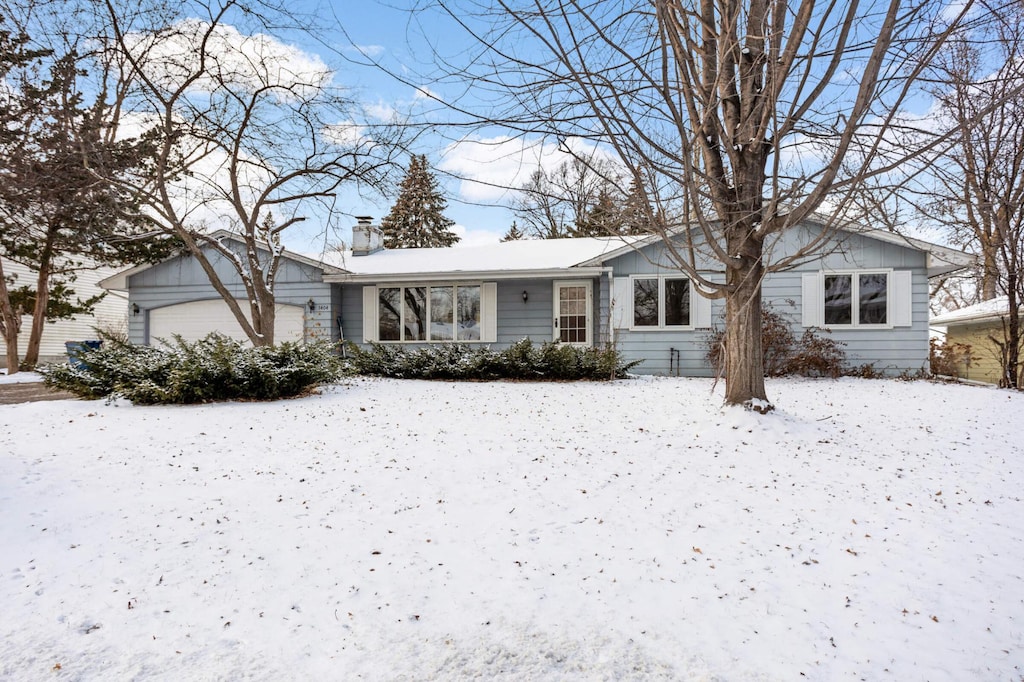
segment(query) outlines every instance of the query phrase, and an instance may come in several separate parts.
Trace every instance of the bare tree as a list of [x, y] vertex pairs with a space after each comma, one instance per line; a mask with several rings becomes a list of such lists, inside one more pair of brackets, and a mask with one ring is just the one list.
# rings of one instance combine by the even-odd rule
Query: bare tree
[[[274, 343], [275, 281], [283, 251], [281, 234], [310, 217], [330, 221], [338, 189], [351, 184], [381, 189], [392, 166], [393, 132], [357, 124], [359, 109], [325, 64], [273, 37], [282, 30], [306, 31], [285, 3], [256, 0], [197, 0], [169, 5], [156, 1], [143, 4], [103, 0], [110, 52], [121, 68], [116, 84], [122, 104], [121, 128], [139, 127], [158, 147], [148, 172], [136, 175], [133, 188], [141, 193], [160, 228], [180, 239], [188, 253], [195, 258], [254, 346]], [[246, 245], [240, 252], [228, 242], [213, 237], [214, 228], [229, 228]], [[237, 278], [244, 287], [244, 296], [236, 296], [216, 261], [228, 263], [232, 279]]]
[[[797, 253], [774, 253], [772, 247], [780, 235], [825, 205], [841, 214], [846, 196], [871, 173], [883, 173], [899, 165], [888, 138], [902, 104], [938, 45], [970, 9], [970, 2], [948, 18], [943, 4], [919, 0], [839, 3], [783, 2], [772, 0], [623, 0], [590, 3], [577, 0], [500, 0], [494, 4], [436, 0], [437, 6], [478, 40], [481, 50], [464, 61], [442, 60], [446, 70], [492, 91], [485, 96], [490, 113], [480, 116], [490, 125], [505, 125], [520, 134], [578, 137], [612, 153], [631, 181], [654, 187], [642, 201], [673, 262], [697, 284], [702, 295], [725, 299], [726, 403], [766, 403], [761, 346], [761, 285], [765, 276], [811, 258], [834, 241], [828, 229], [803, 243]], [[724, 281], [698, 270], [698, 252], [708, 255], [724, 267]]]
[[589, 235], [592, 231], [587, 228], [589, 214], [597, 206], [602, 195], [609, 197], [618, 191], [614, 184], [618, 176], [613, 164], [606, 159], [588, 155], [580, 154], [564, 161], [552, 170], [540, 166], [531, 175], [528, 181], [521, 186], [513, 207], [517, 217], [522, 221], [524, 233], [537, 238], [550, 239]]
[[960, 132], [955, 142], [928, 176], [934, 181], [922, 210], [949, 228], [953, 241], [977, 252], [980, 257], [977, 292], [982, 301], [1005, 295], [1009, 306], [1000, 337], [991, 339], [998, 347], [1002, 370], [1001, 385], [1019, 388], [1022, 339], [1020, 307], [1024, 300], [1024, 98], [1019, 94], [1024, 83], [1024, 7], [1015, 2], [1006, 5], [985, 5], [987, 22], [974, 31], [954, 37], [933, 64], [937, 83], [933, 90], [942, 115]]

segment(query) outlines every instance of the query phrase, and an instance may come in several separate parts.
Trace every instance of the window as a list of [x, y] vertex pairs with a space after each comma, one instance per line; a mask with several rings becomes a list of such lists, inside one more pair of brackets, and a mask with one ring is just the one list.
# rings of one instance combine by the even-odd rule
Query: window
[[414, 286], [398, 287], [378, 287], [377, 292], [378, 307], [377, 312], [378, 341], [432, 342], [481, 341], [481, 284], [467, 285]]
[[687, 327], [691, 325], [690, 284], [687, 278], [643, 277], [633, 278], [633, 328], [654, 328]]
[[888, 325], [888, 274], [883, 272], [870, 273], [830, 274], [824, 276], [824, 314], [823, 318], [825, 326], [843, 326]]

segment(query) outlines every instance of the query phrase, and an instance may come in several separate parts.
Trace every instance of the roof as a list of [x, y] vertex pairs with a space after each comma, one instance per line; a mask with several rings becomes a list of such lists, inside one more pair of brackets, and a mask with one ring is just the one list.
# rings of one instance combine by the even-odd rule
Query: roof
[[437, 278], [447, 276], [462, 278], [485, 274], [489, 277], [507, 277], [537, 275], [569, 270], [568, 274], [583, 274], [581, 268], [601, 260], [623, 248], [629, 249], [641, 237], [594, 237], [541, 240], [517, 240], [477, 246], [381, 250], [365, 256], [353, 256], [350, 251], [325, 255], [329, 262], [344, 273], [326, 276], [324, 281], [348, 281], [373, 278], [386, 275], [390, 278], [416, 277]]
[[[124, 291], [128, 289], [128, 277], [153, 267], [161, 263], [167, 262], [183, 254], [178, 253], [167, 257], [157, 263], [145, 263], [116, 273], [99, 281], [97, 285], [106, 290]], [[305, 255], [285, 249], [281, 252], [283, 258], [290, 259], [309, 266], [324, 270], [325, 274], [338, 272], [337, 268], [318, 259], [311, 258]], [[227, 230], [218, 230], [209, 235], [218, 239], [231, 239], [244, 245], [243, 236]]]
[[[840, 225], [831, 226], [838, 231], [859, 235], [927, 253], [927, 274], [929, 278], [957, 271], [975, 264], [976, 256], [948, 247], [886, 230], [875, 229], [847, 221]], [[642, 241], [621, 246], [615, 251], [583, 263], [583, 265], [596, 265], [598, 260], [607, 260], [623, 254], [634, 248], [657, 242], [662, 238], [658, 235], [650, 235], [638, 239]], [[829, 226], [827, 218], [819, 215], [805, 222], [818, 224], [824, 227]]]
[[995, 320], [1007, 314], [1009, 309], [1007, 296], [1001, 296], [970, 306], [953, 311], [931, 318], [928, 323], [933, 326], [954, 326], [963, 324]]

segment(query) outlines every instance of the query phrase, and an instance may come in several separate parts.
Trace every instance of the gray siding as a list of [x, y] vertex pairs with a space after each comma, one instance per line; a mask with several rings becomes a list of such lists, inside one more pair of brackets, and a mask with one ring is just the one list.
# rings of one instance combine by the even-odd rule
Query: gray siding
[[[822, 270], [889, 269], [912, 271], [912, 326], [887, 329], [837, 329], [818, 333], [843, 343], [849, 365], [854, 366], [870, 363], [878, 370], [893, 374], [916, 371], [926, 366], [928, 353], [928, 287], [926, 269], [926, 254], [915, 249], [848, 233], [843, 241], [818, 260], [790, 271], [768, 275], [763, 284], [762, 294], [764, 302], [789, 319], [794, 333], [798, 337], [805, 332], [802, 323], [802, 274]], [[708, 329], [696, 329], [689, 331], [635, 331], [616, 329], [614, 343], [627, 360], [644, 360], [632, 371], [642, 374], [662, 374], [677, 373], [689, 376], [710, 376], [714, 373], [706, 360]], [[637, 274], [666, 274], [677, 271], [671, 267], [659, 247], [653, 246], [638, 252], [627, 253], [609, 262], [616, 278]], [[793, 231], [772, 246], [777, 252], [792, 252], [813, 233], [814, 228]], [[724, 315], [724, 300], [715, 300], [711, 302], [712, 324], [721, 328]], [[721, 266], [714, 270], [710, 261], [698, 263], [711, 279], [721, 280], [724, 276]], [[678, 365], [673, 362], [673, 350], [677, 351]]]
[[[148, 318], [150, 310], [191, 301], [216, 300], [221, 298], [196, 260], [188, 256], [179, 256], [130, 276], [128, 280], [130, 295], [129, 307], [137, 305], [140, 312], [128, 314], [129, 341], [136, 344], [148, 344]], [[279, 269], [275, 291], [275, 298], [279, 304], [300, 305], [305, 311], [304, 331], [306, 339], [327, 339], [336, 338], [334, 303], [330, 284], [323, 283], [323, 270], [284, 258]], [[234, 268], [222, 259], [213, 257], [213, 265], [229, 292], [236, 298], [246, 299], [245, 289]], [[312, 299], [316, 310], [311, 313], [306, 305]]]
[[[536, 279], [532, 280], [497, 280], [497, 342], [489, 345], [497, 349], [504, 348], [527, 337], [536, 343], [553, 341], [554, 291], [554, 279]], [[344, 339], [363, 346], [362, 284], [344, 284], [336, 285], [340, 290], [340, 309]], [[591, 315], [591, 334], [599, 343], [603, 340], [601, 322], [603, 315], [604, 325], [603, 329], [607, 329], [607, 285], [590, 279], [593, 285], [593, 309]], [[528, 301], [523, 301], [523, 291], [528, 293]], [[405, 344], [413, 347], [420, 344]], [[602, 298], [602, 285], [605, 291]]]

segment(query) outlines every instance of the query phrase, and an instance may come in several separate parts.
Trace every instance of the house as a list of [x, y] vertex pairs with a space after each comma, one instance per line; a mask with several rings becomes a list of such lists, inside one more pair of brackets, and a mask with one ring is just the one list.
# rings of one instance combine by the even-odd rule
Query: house
[[[172, 342], [173, 337], [180, 336], [187, 341], [196, 341], [215, 331], [243, 342], [248, 339], [219, 293], [212, 287], [206, 274], [195, 259], [186, 254], [178, 254], [155, 264], [145, 264], [120, 272], [101, 281], [102, 288], [127, 294], [129, 300], [128, 335], [130, 342], [141, 345], [157, 345]], [[301, 341], [319, 338], [338, 341], [338, 326], [331, 312], [339, 307], [340, 289], [324, 282], [324, 276], [339, 272], [335, 267], [299, 254], [284, 250], [276, 276], [275, 341]], [[244, 314], [248, 317], [247, 293], [234, 267], [220, 254], [208, 248], [208, 256], [217, 274], [237, 299]], [[245, 253], [244, 241], [230, 232], [222, 230], [212, 234], [241, 256]], [[263, 255], [269, 260], [270, 255], [267, 250]]]
[[[119, 333], [125, 331], [128, 309], [127, 292], [108, 291], [108, 295], [98, 302], [90, 314], [80, 314], [71, 318], [45, 324], [40, 347], [40, 363], [65, 361], [67, 357], [65, 343], [69, 341], [93, 340], [97, 338], [96, 329]], [[77, 272], [75, 282], [71, 285], [77, 297], [83, 300], [104, 293], [104, 289], [100, 287], [99, 282], [117, 272], [116, 268], [101, 266], [94, 269], [84, 269]], [[13, 278], [13, 286], [35, 285], [37, 273], [23, 265], [4, 259], [3, 268], [5, 275]], [[18, 341], [19, 356], [23, 357], [29, 341], [32, 321], [31, 315], [23, 315]], [[6, 367], [6, 343], [0, 336], [0, 367]]]
[[[705, 359], [708, 332], [721, 323], [723, 303], [701, 297], [693, 283], [670, 265], [663, 242], [652, 236], [513, 241], [479, 247], [385, 250], [379, 230], [367, 219], [358, 219], [351, 251], [318, 259], [289, 254], [278, 278], [278, 302], [296, 309], [289, 327], [294, 337], [311, 338], [343, 339], [361, 345], [377, 342], [410, 346], [457, 342], [504, 347], [523, 338], [591, 346], [614, 343], [627, 360], [643, 360], [636, 372], [706, 376], [712, 372]], [[844, 342], [850, 363], [874, 363], [879, 370], [894, 373], [920, 370], [928, 361], [928, 278], [960, 269], [973, 261], [967, 254], [886, 232], [851, 228], [839, 232], [827, 254], [787, 272], [769, 275], [762, 290], [766, 303], [791, 320], [795, 328], [827, 328], [835, 340]], [[212, 330], [229, 331], [237, 326], [197, 265], [185, 256], [131, 270], [103, 283], [129, 292], [133, 313], [129, 321], [130, 339], [147, 344], [175, 332], [195, 337]], [[794, 251], [824, 230], [824, 224], [809, 222], [787, 232], [771, 248]], [[711, 280], [724, 278], [721, 265], [708, 258], [697, 270]]]
[[[1003, 341], [1009, 308], [1007, 296], [1001, 296], [981, 303], [933, 317], [930, 321], [932, 327], [945, 328], [945, 344], [962, 344], [970, 347], [969, 361], [959, 368], [959, 378], [974, 381], [996, 384], [1001, 382], [1003, 371], [1000, 348], [993, 339]], [[1020, 316], [1024, 320], [1024, 308]], [[1021, 353], [1024, 357], [1024, 347]]]

